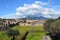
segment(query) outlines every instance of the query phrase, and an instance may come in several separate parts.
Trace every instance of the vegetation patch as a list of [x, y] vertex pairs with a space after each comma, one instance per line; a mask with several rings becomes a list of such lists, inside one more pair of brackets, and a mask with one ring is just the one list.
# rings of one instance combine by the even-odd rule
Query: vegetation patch
[[[33, 26], [35, 27], [29, 26], [16, 26], [11, 29], [18, 30], [20, 34], [16, 39], [17, 40], [21, 40], [21, 39], [25, 34], [27, 30], [29, 33], [26, 37], [26, 39], [24, 40], [29, 40], [29, 39], [33, 40], [38, 39], [36, 40], [41, 40], [43, 35], [46, 33], [41, 31], [45, 31], [44, 30], [42, 26]], [[0, 32], [0, 40], [11, 40], [8, 36], [6, 31], [2, 31], [4, 32]], [[32, 37], [33, 35], [33, 39]], [[32, 32], [33, 31], [35, 32]]]
[[25, 40], [42, 40], [43, 35], [45, 35], [45, 32], [32, 32], [28, 34]]

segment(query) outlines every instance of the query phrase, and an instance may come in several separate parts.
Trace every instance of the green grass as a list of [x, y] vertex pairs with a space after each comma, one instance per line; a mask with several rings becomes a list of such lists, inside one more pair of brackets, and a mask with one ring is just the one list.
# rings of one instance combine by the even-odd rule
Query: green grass
[[43, 27], [41, 26], [37, 26], [33, 27], [29, 26], [23, 26], [19, 27], [21, 26], [15, 26], [17, 27], [13, 27], [12, 29], [16, 29], [20, 31], [22, 33], [28, 31], [34, 30], [35, 31], [44, 31]]
[[26, 38], [25, 40], [42, 40], [43, 35], [45, 35], [45, 33], [44, 32], [40, 33], [42, 32], [35, 32], [33, 33], [29, 33]]
[[10, 38], [8, 38], [7, 33], [3, 32], [0, 32], [0, 40], [10, 40]]
[[[43, 27], [42, 26], [35, 26], [35, 27], [31, 27], [31, 26], [25, 26], [25, 27], [22, 26], [22, 27], [14, 27], [13, 29], [16, 29], [20, 31], [21, 35], [27, 31], [27, 30], [30, 31], [32, 30], [37, 32], [33, 32], [34, 33], [30, 32], [26, 38], [26, 40], [41, 40], [43, 35], [45, 35], [45, 32], [42, 32], [42, 31], [44, 31]], [[39, 31], [38, 33], [37, 31]], [[40, 32], [41, 31], [41, 32]]]
[[[26, 40], [40, 40], [45, 33], [44, 32], [36, 32], [38, 31], [44, 31], [43, 27], [41, 26], [37, 26], [33, 27], [29, 26], [20, 26], [22, 27], [18, 26], [16, 26], [11, 29], [19, 30], [20, 34], [18, 37], [19, 40], [23, 35], [23, 33], [24, 35], [26, 31], [30, 31], [35, 30], [33, 31], [37, 31], [32, 33], [33, 32], [30, 32], [26, 38]], [[7, 33], [3, 31], [4, 32], [0, 32], [0, 40], [10, 40], [7, 35]], [[33, 37], [32, 38], [32, 36], [33, 36]]]

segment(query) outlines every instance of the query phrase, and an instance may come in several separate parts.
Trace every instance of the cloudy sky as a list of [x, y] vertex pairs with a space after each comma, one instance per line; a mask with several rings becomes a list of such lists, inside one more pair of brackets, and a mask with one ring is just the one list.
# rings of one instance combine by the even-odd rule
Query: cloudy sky
[[34, 15], [43, 16], [49, 18], [56, 18], [60, 16], [60, 0], [0, 0], [0, 18], [18, 18], [25, 17], [29, 15]]

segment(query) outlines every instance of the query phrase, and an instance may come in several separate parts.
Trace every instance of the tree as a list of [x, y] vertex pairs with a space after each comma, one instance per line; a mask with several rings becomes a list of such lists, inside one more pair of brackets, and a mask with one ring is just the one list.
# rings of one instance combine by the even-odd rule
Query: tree
[[17, 30], [10, 29], [7, 33], [8, 37], [12, 37], [12, 39], [10, 40], [15, 40], [17, 38], [15, 37], [19, 35], [19, 31]]
[[48, 19], [44, 24], [44, 28], [47, 32], [51, 33], [50, 36], [51, 36], [53, 40], [60, 40], [60, 18], [56, 19]]
[[51, 29], [52, 31], [50, 32], [55, 33], [60, 33], [60, 20], [58, 20], [54, 22], [51, 24]]
[[57, 18], [60, 19], [60, 17]]
[[60, 20], [58, 20], [54, 22], [51, 24], [51, 31], [50, 31], [53, 35], [55, 38], [55, 39], [60, 40]]
[[56, 20], [52, 19], [48, 19], [44, 24], [44, 27], [45, 31], [50, 32], [51, 29], [50, 28], [51, 23], [52, 23]]

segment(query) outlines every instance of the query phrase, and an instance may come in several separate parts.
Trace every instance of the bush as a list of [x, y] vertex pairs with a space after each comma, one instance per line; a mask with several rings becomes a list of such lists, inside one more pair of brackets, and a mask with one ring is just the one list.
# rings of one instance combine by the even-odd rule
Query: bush
[[8, 37], [12, 37], [12, 39], [10, 40], [15, 40], [16, 36], [20, 35], [19, 34], [19, 31], [17, 30], [10, 29], [7, 33]]
[[54, 33], [60, 33], [60, 20], [58, 20], [54, 22], [51, 24], [51, 32]]
[[44, 27], [45, 31], [50, 32], [51, 28], [50, 25], [51, 27], [51, 23], [52, 23], [56, 20], [52, 19], [48, 19], [44, 24]]

